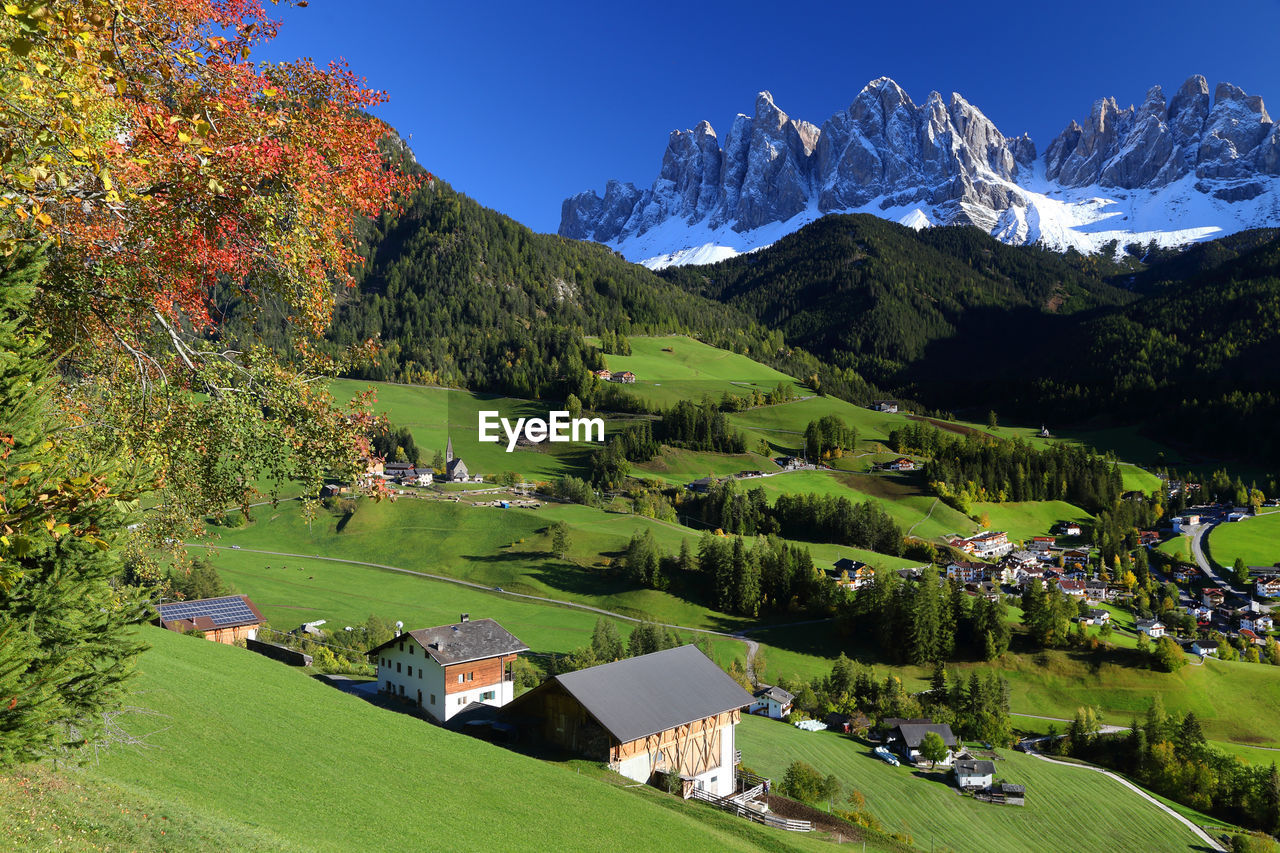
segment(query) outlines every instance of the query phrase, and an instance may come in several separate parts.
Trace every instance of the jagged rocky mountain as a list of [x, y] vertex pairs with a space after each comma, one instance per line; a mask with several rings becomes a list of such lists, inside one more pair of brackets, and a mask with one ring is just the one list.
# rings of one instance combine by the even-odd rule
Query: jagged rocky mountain
[[889, 77], [870, 82], [850, 105], [819, 126], [789, 117], [767, 92], [759, 93], [753, 116], [738, 115], [722, 145], [709, 122], [671, 133], [658, 177], [648, 190], [610, 180], [603, 197], [589, 190], [563, 202], [560, 235], [602, 242], [651, 267], [708, 262], [760, 247], [830, 212], [869, 212], [918, 228], [941, 224], [975, 224], [1005, 242], [1095, 251], [1110, 242], [1173, 245], [1280, 222], [1280, 125], [1270, 119], [1261, 99], [1225, 82], [1211, 96], [1204, 76], [1189, 78], [1168, 101], [1159, 86], [1151, 88], [1141, 106], [1121, 109], [1113, 98], [1098, 100], [1084, 123], [1072, 121], [1039, 158], [1029, 136], [1007, 137], [978, 109], [958, 94], [945, 98], [935, 91], [919, 106]]

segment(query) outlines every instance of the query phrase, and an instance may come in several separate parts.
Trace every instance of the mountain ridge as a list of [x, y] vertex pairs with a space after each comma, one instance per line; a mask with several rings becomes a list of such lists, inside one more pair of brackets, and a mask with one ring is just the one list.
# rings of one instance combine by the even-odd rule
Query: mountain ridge
[[739, 114], [722, 144], [710, 122], [671, 132], [658, 176], [648, 190], [610, 180], [602, 197], [591, 189], [564, 200], [559, 235], [600, 242], [649, 267], [711, 262], [766, 245], [829, 212], [865, 212], [915, 227], [976, 225], [1004, 242], [1095, 252], [1109, 242], [1178, 245], [1268, 224], [1280, 217], [1280, 125], [1272, 121], [1261, 98], [1228, 83], [1218, 84], [1211, 99], [1206, 78], [1193, 74], [1167, 102], [1161, 87], [1151, 87], [1140, 107], [1119, 108], [1114, 96], [1097, 100], [1086, 119], [1070, 121], [1039, 158], [1030, 136], [1006, 136], [974, 105], [955, 92], [948, 99], [934, 91], [919, 105], [893, 80], [884, 76], [867, 84], [849, 106], [818, 126], [787, 115], [766, 91], [757, 96], [753, 116]]

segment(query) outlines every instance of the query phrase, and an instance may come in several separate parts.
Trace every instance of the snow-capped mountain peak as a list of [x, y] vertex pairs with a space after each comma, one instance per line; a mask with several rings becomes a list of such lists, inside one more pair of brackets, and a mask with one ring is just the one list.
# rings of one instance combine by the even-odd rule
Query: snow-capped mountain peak
[[671, 133], [656, 181], [644, 191], [628, 183], [608, 182], [603, 197], [589, 190], [563, 202], [560, 235], [608, 243], [631, 259], [653, 266], [709, 262], [761, 247], [829, 212], [869, 212], [915, 228], [972, 223], [1004, 241], [1094, 251], [1110, 242], [1178, 244], [1280, 220], [1280, 126], [1271, 121], [1262, 100], [1228, 83], [1218, 83], [1211, 100], [1204, 76], [1190, 77], [1167, 102], [1160, 86], [1151, 87], [1141, 105], [1121, 108], [1113, 97], [1097, 100], [1083, 122], [1072, 120], [1039, 158], [1029, 136], [1005, 137], [981, 111], [956, 92], [946, 98], [934, 91], [918, 106], [895, 81], [884, 76], [867, 84], [849, 106], [818, 125], [789, 117], [767, 91], [757, 94], [753, 115], [739, 115], [722, 142], [708, 122]]

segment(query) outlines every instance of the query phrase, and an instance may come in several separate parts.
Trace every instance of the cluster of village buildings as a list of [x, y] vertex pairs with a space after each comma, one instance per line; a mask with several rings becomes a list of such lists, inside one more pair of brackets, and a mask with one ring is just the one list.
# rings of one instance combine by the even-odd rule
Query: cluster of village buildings
[[[483, 475], [471, 473], [462, 458], [455, 456], [451, 437], [448, 437], [443, 472], [439, 475], [428, 465], [405, 462], [389, 462], [372, 458], [366, 460], [366, 470], [363, 476], [370, 481], [376, 481], [405, 486], [427, 487], [437, 482], [446, 483], [483, 483]], [[339, 484], [333, 484], [323, 487], [322, 498], [346, 492], [350, 488]]]

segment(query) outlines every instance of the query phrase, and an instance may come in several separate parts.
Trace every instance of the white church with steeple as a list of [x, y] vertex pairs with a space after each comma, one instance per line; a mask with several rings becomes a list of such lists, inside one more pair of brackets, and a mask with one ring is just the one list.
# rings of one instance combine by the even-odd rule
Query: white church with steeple
[[455, 457], [451, 436], [448, 437], [445, 458], [444, 480], [451, 482], [481, 482], [483, 478], [479, 475], [471, 476], [464, 461], [460, 457]]

